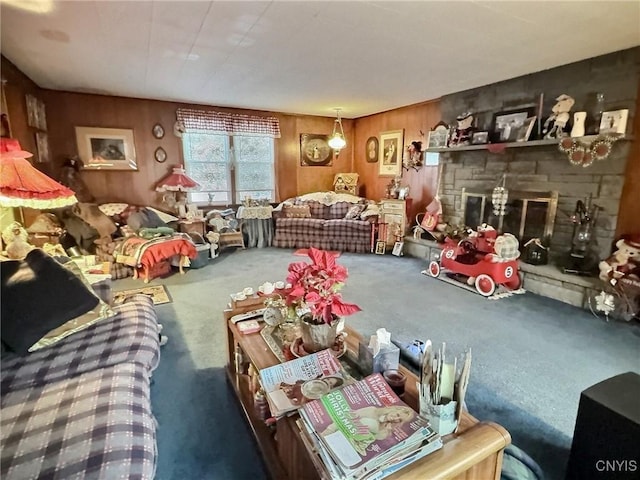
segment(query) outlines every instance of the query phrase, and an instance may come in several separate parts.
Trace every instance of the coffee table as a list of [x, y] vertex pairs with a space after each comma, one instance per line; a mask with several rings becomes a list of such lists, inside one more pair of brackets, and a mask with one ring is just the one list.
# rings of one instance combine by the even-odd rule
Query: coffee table
[[[260, 452], [273, 480], [316, 479], [321, 478], [303, 441], [296, 422], [298, 415], [282, 418], [269, 427], [258, 417], [253, 406], [252, 379], [248, 374], [238, 373], [235, 368], [234, 353], [237, 345], [242, 349], [245, 359], [251, 363], [256, 371], [280, 363], [259, 333], [243, 335], [229, 319], [234, 315], [259, 308], [264, 299], [257, 299], [254, 305], [249, 302], [240, 307], [224, 310], [223, 316], [226, 327], [228, 348], [227, 378], [237, 397]], [[480, 422], [467, 412], [463, 410], [459, 432], [443, 437], [444, 447], [388, 477], [393, 480], [426, 479], [460, 479], [499, 480], [501, 472], [504, 448], [510, 444], [511, 438], [506, 429], [493, 422]], [[403, 400], [415, 410], [417, 406], [416, 375], [401, 366], [401, 370], [407, 377], [406, 391]], [[347, 328], [348, 355], [357, 356], [358, 342], [362, 337], [354, 330]]]

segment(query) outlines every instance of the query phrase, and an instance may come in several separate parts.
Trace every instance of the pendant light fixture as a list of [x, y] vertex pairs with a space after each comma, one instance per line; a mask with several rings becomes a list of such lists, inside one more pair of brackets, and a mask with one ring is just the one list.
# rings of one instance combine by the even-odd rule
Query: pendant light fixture
[[346, 142], [340, 115], [341, 108], [336, 108], [337, 117], [334, 123], [333, 132], [328, 142], [329, 146], [333, 149], [336, 154], [339, 154], [339, 151], [346, 146]]

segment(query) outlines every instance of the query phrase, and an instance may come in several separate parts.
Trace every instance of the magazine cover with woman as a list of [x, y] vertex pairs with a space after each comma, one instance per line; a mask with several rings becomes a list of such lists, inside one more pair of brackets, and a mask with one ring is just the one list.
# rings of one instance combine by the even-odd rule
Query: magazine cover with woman
[[372, 468], [377, 462], [392, 457], [394, 452], [409, 451], [413, 445], [418, 450], [424, 441], [437, 436], [429, 426], [429, 422], [400, 400], [387, 384], [381, 374], [377, 373], [343, 388], [329, 393], [320, 399], [305, 404], [301, 412], [303, 419], [315, 432], [337, 462], [345, 469], [352, 470], [367, 466]]
[[260, 370], [260, 382], [265, 392], [270, 406], [271, 412], [274, 417], [280, 417], [288, 412], [298, 409], [311, 400], [318, 399], [335, 389], [351, 383], [355, 381], [346, 371], [329, 348], [316, 353]]

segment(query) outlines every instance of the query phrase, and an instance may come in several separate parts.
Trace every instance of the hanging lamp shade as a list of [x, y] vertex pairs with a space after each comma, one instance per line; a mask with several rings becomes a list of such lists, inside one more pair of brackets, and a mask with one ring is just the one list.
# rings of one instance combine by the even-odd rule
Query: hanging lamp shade
[[200, 188], [199, 184], [188, 176], [182, 166], [174, 167], [172, 173], [159, 182], [156, 188], [156, 191], [161, 192], [188, 192]]
[[328, 141], [328, 144], [333, 150], [338, 151], [346, 146], [346, 140], [345, 140], [343, 128], [340, 116], [340, 109], [336, 109], [337, 113], [337, 117], [334, 123], [334, 126], [332, 134]]
[[77, 200], [73, 191], [47, 176], [34, 167], [26, 159], [33, 156], [30, 152], [24, 151], [14, 145], [9, 151], [0, 152], [0, 207], [27, 207], [37, 209], [50, 209], [63, 207], [75, 204]]

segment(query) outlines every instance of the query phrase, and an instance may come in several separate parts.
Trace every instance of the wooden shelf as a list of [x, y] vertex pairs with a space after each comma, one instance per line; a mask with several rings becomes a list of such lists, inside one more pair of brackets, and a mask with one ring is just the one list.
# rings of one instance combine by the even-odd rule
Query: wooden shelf
[[[540, 140], [533, 140], [525, 142], [516, 142], [498, 143], [490, 144], [470, 145], [455, 147], [429, 148], [424, 151], [429, 152], [442, 153], [481, 150], [488, 150], [492, 146], [497, 145], [506, 149], [512, 148], [531, 147], [536, 147], [553, 145], [557, 145], [560, 141], [557, 139], [544, 139]], [[599, 135], [587, 135], [589, 136], [578, 137], [577, 139], [585, 143], [589, 143], [596, 139]], [[617, 140], [633, 140], [633, 136], [625, 136]]]

